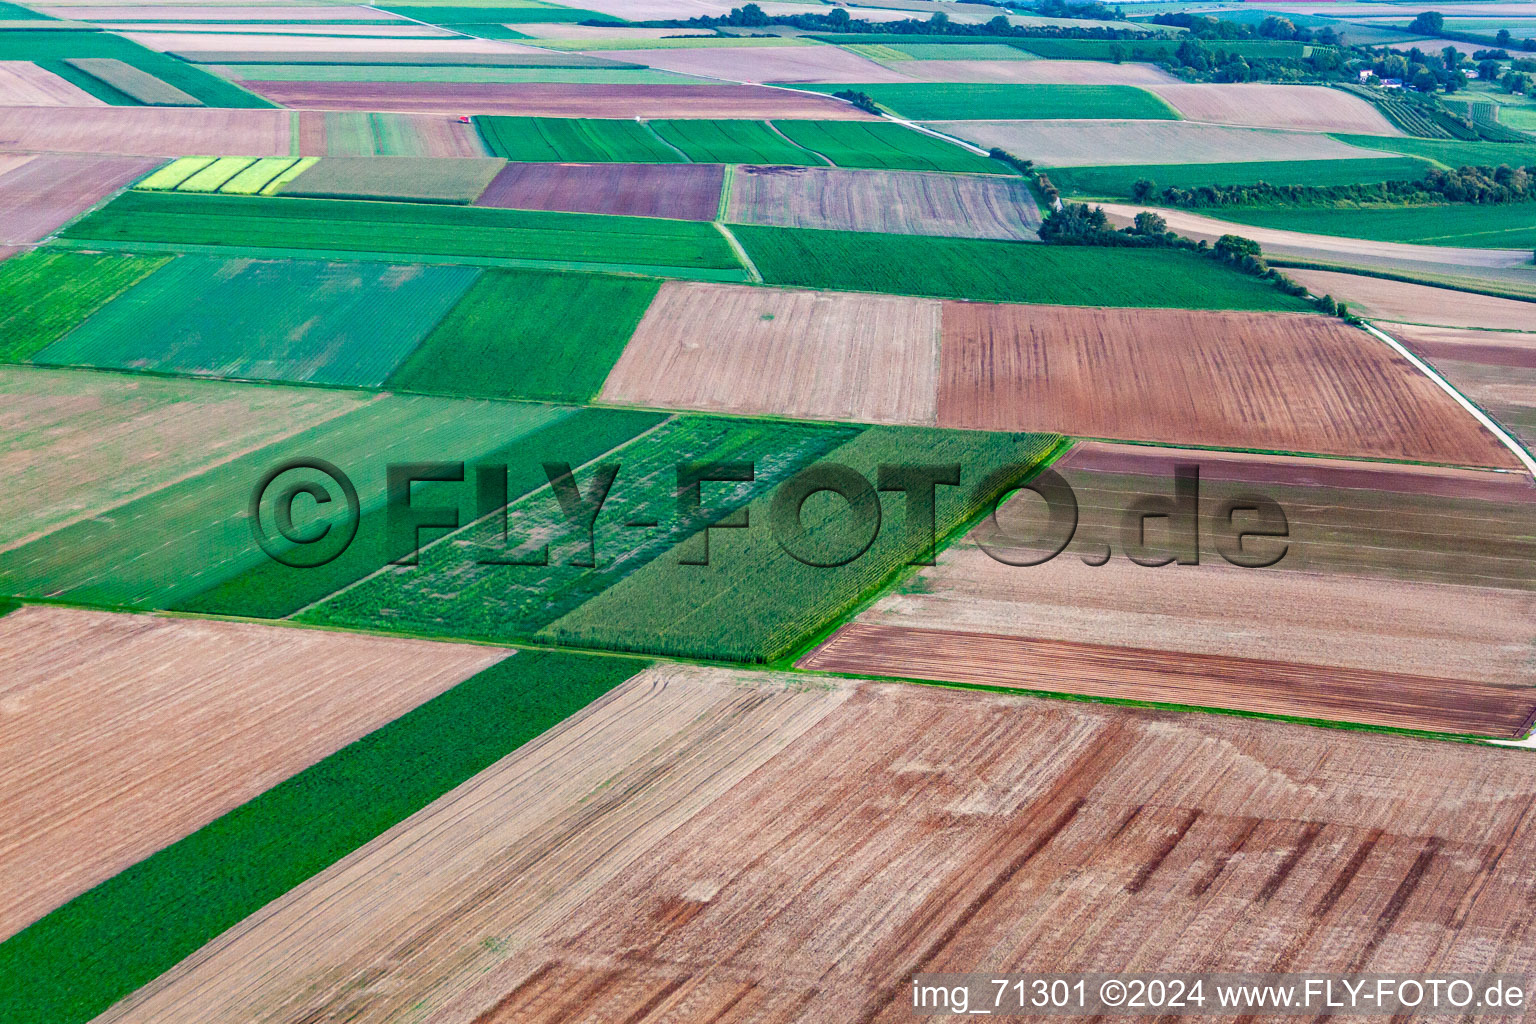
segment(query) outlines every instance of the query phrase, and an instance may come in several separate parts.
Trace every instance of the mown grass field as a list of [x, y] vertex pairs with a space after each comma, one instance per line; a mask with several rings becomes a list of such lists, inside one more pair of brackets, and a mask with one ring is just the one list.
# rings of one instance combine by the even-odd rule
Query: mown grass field
[[840, 167], [909, 170], [927, 170], [984, 173], [1010, 173], [1005, 166], [984, 156], [973, 154], [956, 145], [896, 124], [884, 122], [774, 120], [775, 127], [797, 145], [826, 157]]
[[270, 107], [274, 104], [196, 66], [141, 46], [122, 37], [102, 32], [63, 32], [23, 30], [0, 32], [0, 60], [28, 61], [37, 63], [110, 104], [133, 105], [139, 101], [66, 62], [72, 58], [105, 58], [119, 60], [191, 96], [205, 105], [223, 107]]
[[850, 89], [866, 93], [878, 103], [900, 115], [915, 120], [979, 120], [1089, 118], [1142, 119], [1178, 119], [1179, 115], [1169, 104], [1151, 92], [1127, 85], [1011, 84], [943, 83], [883, 83], [851, 85], [812, 85], [799, 87], [828, 94]]
[[[268, 558], [175, 604], [177, 610], [261, 618], [287, 617], [381, 569], [394, 557], [388, 548], [385, 508], [376, 500], [362, 513], [356, 538], [337, 559], [315, 568], [294, 568]], [[584, 408], [565, 410], [502, 447], [477, 458], [477, 464], [507, 466], [507, 499], [514, 502], [549, 482], [542, 466], [546, 462], [581, 466], [617, 448], [660, 423], [665, 415], [616, 409]], [[413, 485], [413, 503], [456, 508], [461, 523], [468, 524], [481, 514], [472, 479], [463, 484], [425, 482]], [[450, 460], [460, 457], [446, 447], [437, 457]]]
[[509, 269], [489, 269], [386, 383], [395, 389], [467, 396], [585, 402], [594, 397], [657, 292], [659, 281], [592, 274], [558, 274]]
[[22, 362], [55, 341], [74, 326], [168, 262], [170, 256], [137, 256], [81, 253], [43, 248], [0, 262], [0, 362]]
[[633, 120], [502, 116], [477, 116], [474, 121], [492, 155], [518, 161], [659, 163], [687, 162], [687, 158], [661, 140], [643, 124]]
[[1309, 308], [1300, 300], [1280, 293], [1268, 283], [1186, 251], [1049, 246], [1031, 243], [764, 227], [741, 225], [732, 228], [767, 283], [820, 289], [881, 292], [983, 301], [1204, 309], [1299, 310]]
[[[868, 513], [880, 506], [873, 537], [845, 499], [824, 493], [809, 498], [800, 511], [807, 534], [797, 559], [783, 549], [770, 525], [776, 492], [756, 499], [746, 509], [752, 527], [737, 534], [721, 531], [714, 534], [708, 566], [684, 565], [671, 556], [656, 559], [542, 630], [539, 638], [561, 644], [767, 664], [790, 655], [914, 559], [925, 559], [930, 538], [907, 519], [906, 499], [900, 494], [877, 495], [872, 488], [858, 507]], [[1017, 467], [1016, 483], [1032, 476], [1032, 468], [1062, 440], [1055, 435], [986, 433], [914, 427], [871, 427], [827, 455], [825, 461], [852, 468], [874, 484], [880, 464], [898, 464], [920, 451], [925, 465], [957, 464], [961, 486], [936, 488], [935, 534], [941, 539], [968, 520], [1005, 489], [1005, 481], [994, 481], [991, 492], [977, 486], [1001, 467]], [[858, 552], [867, 542], [868, 548], [844, 565], [831, 565]]]
[[266, 379], [355, 386], [379, 386], [472, 285], [479, 271], [470, 267], [229, 258], [181, 256], [106, 306], [79, 327], [33, 356], [34, 363], [89, 366], [244, 379]]
[[790, 142], [766, 122], [750, 120], [657, 120], [649, 123], [650, 128], [664, 140], [683, 152], [692, 161], [702, 163], [809, 165], [823, 165], [822, 161], [808, 151]]
[[640, 660], [554, 652], [519, 651], [60, 907], [0, 945], [0, 1019], [80, 1024], [156, 977], [212, 939], [609, 691], [647, 665]]
[[1371, 209], [1306, 208], [1222, 208], [1220, 216], [1240, 223], [1313, 233], [1385, 241], [1461, 247], [1525, 249], [1536, 248], [1536, 202], [1498, 205], [1453, 205]]
[[1050, 180], [1064, 193], [1100, 197], [1127, 197], [1138, 180], [1151, 180], [1160, 189], [1174, 187], [1185, 189], [1221, 185], [1248, 185], [1263, 182], [1278, 185], [1324, 186], [1421, 179], [1432, 165], [1414, 157], [1385, 157], [1380, 159], [1271, 161], [1199, 164], [1154, 164], [1111, 166], [1081, 166], [1046, 170]]
[[175, 193], [129, 192], [68, 228], [63, 235], [76, 240], [136, 242], [299, 251], [391, 253], [548, 261], [588, 265], [647, 266], [679, 272], [739, 270], [739, 265], [728, 243], [708, 223], [424, 204], [266, 197], [194, 196]]

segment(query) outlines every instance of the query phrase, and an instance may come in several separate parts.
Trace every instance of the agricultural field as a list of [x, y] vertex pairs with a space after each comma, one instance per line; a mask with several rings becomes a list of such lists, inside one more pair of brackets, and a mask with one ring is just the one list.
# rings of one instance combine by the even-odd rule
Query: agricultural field
[[1323, 186], [1421, 180], [1433, 165], [1412, 156], [1374, 159], [1272, 161], [1184, 164], [1179, 163], [1065, 167], [1049, 169], [1050, 182], [1069, 194], [1118, 198], [1128, 197], [1137, 181], [1151, 181], [1157, 188], [1193, 189], [1208, 186], [1252, 185], [1262, 182], [1277, 185]]
[[[391, 389], [480, 397], [582, 402], [592, 399], [657, 294], [658, 282], [628, 277], [488, 269], [386, 382]], [[549, 324], [559, 324], [557, 333], [549, 331]]]
[[181, 256], [102, 308], [83, 324], [31, 357], [38, 364], [89, 366], [250, 380], [275, 380], [358, 386], [380, 386], [475, 282], [478, 270], [466, 267]]
[[12, 245], [35, 242], [52, 233], [67, 222], [155, 167], [157, 162], [147, 158], [56, 155], [39, 155], [14, 158], [0, 157], [0, 244]]
[[811, 45], [807, 46], [723, 46], [625, 50], [624, 59], [674, 73], [743, 82], [792, 84], [815, 83], [902, 82], [907, 80], [903, 74], [858, 54], [833, 46]]
[[1292, 269], [1287, 274], [1317, 294], [1331, 294], [1369, 317], [1408, 323], [1507, 331], [1517, 331], [1536, 323], [1536, 303], [1360, 275], [1316, 270]]
[[65, 250], [49, 249], [16, 256], [0, 265], [0, 328], [0, 362], [21, 362], [56, 340], [82, 320], [163, 265], [171, 257], [76, 253]]
[[516, 162], [572, 162], [667, 163], [686, 162], [687, 158], [638, 121], [598, 118], [482, 116], [475, 118], [475, 124], [491, 154]]
[[1328, 208], [1224, 209], [1221, 214], [1240, 223], [1292, 231], [1383, 241], [1438, 246], [1519, 249], [1536, 249], [1536, 202], [1503, 205], [1457, 205], [1375, 209], [1369, 208], [1340, 209]]
[[[862, 84], [849, 87], [870, 95], [876, 102], [901, 116], [922, 121], [1087, 118], [1124, 119], [1177, 119], [1179, 112], [1148, 90], [1127, 85], [1110, 85], [907, 83], [899, 84]], [[845, 87], [823, 86], [819, 90], [829, 92]]]
[[1529, 144], [1518, 144], [1360, 135], [1340, 135], [1339, 139], [1354, 146], [1387, 151], [1434, 161], [1449, 168], [1468, 166], [1529, 165], [1536, 164], [1536, 140]]
[[852, 123], [825, 121], [775, 120], [773, 126], [792, 142], [840, 167], [987, 173], [1004, 173], [1005, 169], [995, 161], [959, 148], [950, 143], [888, 123]]
[[718, 214], [726, 168], [716, 165], [630, 164], [509, 163], [500, 171], [476, 201], [476, 205], [514, 209], [543, 210], [710, 221]]
[[1313, 86], [1296, 85], [1203, 83], [1159, 85], [1149, 87], [1151, 91], [1166, 101], [1184, 118], [1197, 122], [1310, 131], [1384, 135], [1401, 134], [1374, 105], [1359, 97], [1339, 90]]
[[970, 56], [978, 47], [941, 47], [953, 53], [952, 59], [935, 60], [923, 59], [907, 61], [896, 65], [904, 76], [914, 80], [947, 83], [993, 83], [1145, 86], [1176, 82], [1175, 78], [1154, 65], [1137, 63], [1115, 64], [1066, 60], [1018, 59], [1029, 55], [1019, 50], [1012, 50], [1018, 57], [1002, 60], [978, 52], [974, 58]]
[[934, 424], [940, 307], [935, 300], [829, 292], [823, 293], [669, 281], [662, 289], [602, 386], [602, 401], [628, 405], [872, 423]]
[[1024, 240], [1036, 240], [1041, 214], [1023, 179], [923, 172], [744, 166], [733, 171], [728, 217], [735, 222], [884, 233]]
[[449, 158], [489, 156], [474, 128], [442, 115], [421, 114], [302, 111], [298, 115], [298, 154], [307, 157], [367, 157], [372, 156]]
[[1027, 243], [740, 225], [732, 228], [767, 283], [804, 288], [878, 292], [982, 301], [1203, 309], [1303, 309], [1301, 302], [1278, 292], [1268, 284], [1186, 251], [1043, 246]]
[[709, 225], [692, 222], [423, 204], [138, 192], [128, 193], [68, 228], [65, 235], [73, 240], [98, 242], [153, 242], [176, 246], [228, 246], [237, 241], [242, 248], [376, 253], [392, 251], [404, 232], [413, 253], [427, 256], [504, 259], [586, 266], [642, 266], [677, 272], [737, 276], [739, 264], [724, 238]]
[[277, 194], [312, 198], [401, 199], [414, 201], [465, 204], [477, 200], [505, 165], [504, 161], [488, 158], [399, 157], [387, 160], [364, 157], [329, 157], [317, 161], [276, 189]]
[[1325, 454], [1506, 468], [1513, 463], [1506, 449], [1410, 364], [1362, 332], [1317, 315], [1195, 312], [1168, 310], [1045, 310], [1030, 307], [951, 302], [944, 311], [938, 423], [943, 426], [998, 430], [1056, 430], [1080, 436], [1191, 446]]
[[139, 44], [128, 37], [106, 32], [85, 31], [7, 30], [0, 33], [0, 60], [33, 62], [107, 104], [136, 105], [140, 101], [70, 64], [74, 60], [113, 60], [132, 67], [166, 87], [173, 88], [210, 107], [238, 108], [274, 106], [270, 102], [195, 66]]
[[107, 87], [128, 97], [136, 103], [148, 106], [203, 106], [202, 100], [126, 62], [113, 58], [73, 58], [66, 61], [73, 67], [102, 83]]
[[820, 165], [823, 161], [808, 151], [792, 143], [768, 122], [744, 120], [657, 120], [649, 123], [648, 127], [667, 144], [684, 153], [690, 160], [700, 163], [794, 165]]
[[425, 65], [290, 64], [286, 65], [215, 65], [209, 69], [234, 80], [364, 82], [523, 83], [548, 82], [571, 84], [636, 85], [704, 83], [686, 76], [617, 64], [594, 67], [537, 66], [531, 67]]
[[1016, 121], [938, 121], [929, 126], [986, 148], [997, 147], [1028, 157], [1043, 166], [1106, 166], [1157, 163], [1199, 164], [1259, 161], [1339, 160], [1371, 156], [1370, 152], [1320, 133], [1282, 131], [1178, 121], [1148, 120], [1122, 121], [1024, 120]]
[[[1474, 330], [1439, 327], [1389, 325], [1392, 335], [1433, 366], [1462, 393], [1485, 410], [1527, 448], [1536, 443], [1536, 333]], [[1536, 326], [1535, 320], [1526, 326]]]
[[199, 108], [103, 107], [70, 108], [70, 116], [62, 118], [45, 107], [0, 107], [0, 152], [43, 152], [96, 155], [120, 155], [165, 157], [217, 153], [263, 157], [288, 155], [291, 147], [291, 119], [286, 111]]
[[100, 105], [102, 101], [41, 66], [27, 61], [0, 61], [0, 106], [83, 106]]
[[[984, 955], [1001, 971], [1117, 969], [1132, 955], [1143, 969], [1282, 970], [1316, 925], [1335, 937], [1317, 962], [1329, 971], [1526, 970], [1529, 955], [1499, 956], [1504, 936], [1524, 922], [1517, 900], [1477, 899], [1451, 924], [1450, 909], [1466, 891], [1518, 891], [1535, 857], [1519, 817], [1532, 792], [1526, 754], [1355, 733], [1331, 733], [1326, 744], [1304, 726], [836, 679], [813, 687], [794, 678], [689, 666], [659, 666], [629, 682], [531, 748], [508, 759], [291, 894], [111, 1012], [110, 1022], [237, 1021], [276, 1004], [293, 1020], [344, 1013], [365, 1024], [417, 1011], [443, 1021], [564, 1021], [581, 1012], [619, 1021], [642, 1013], [770, 1019], [784, 1007], [815, 1002], [833, 1020], [899, 1020], [913, 973], [968, 970]], [[1401, 922], [1424, 931], [1424, 944], [1388, 945], [1373, 937]], [[1211, 919], [1221, 918], [1226, 942], [1210, 947]], [[618, 956], [622, 949], [653, 949], [665, 959]], [[840, 952], [838, 973], [826, 976], [827, 947]], [[731, 971], [720, 971], [720, 949], [731, 949]]]

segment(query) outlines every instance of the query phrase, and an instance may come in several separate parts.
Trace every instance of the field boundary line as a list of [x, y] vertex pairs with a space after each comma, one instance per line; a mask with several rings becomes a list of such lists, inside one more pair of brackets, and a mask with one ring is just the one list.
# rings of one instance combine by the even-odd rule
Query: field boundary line
[[763, 123], [767, 125], [771, 131], [782, 139], [788, 144], [811, 154], [824, 162], [830, 167], [838, 166], [824, 154], [792, 140], [779, 129], [772, 119], [765, 119]]
[[1394, 338], [1380, 330], [1370, 323], [1361, 321], [1364, 329], [1386, 343], [1439, 386], [1482, 425], [1496, 436], [1515, 456], [1531, 475], [1536, 480], [1536, 461], [1527, 450], [1484, 412], [1467, 398], [1431, 366]]
[[722, 234], [748, 272], [752, 281], [759, 284], [763, 283], [764, 279], [752, 259], [736, 237], [722, 220], [712, 221], [713, 226]]
[[723, 223], [727, 216], [734, 175], [734, 165], [726, 164], [723, 168], [720, 199], [718, 205], [715, 219], [716, 223]]
[[962, 140], [893, 114], [887, 113], [882, 115], [885, 119], [921, 133], [959, 146], [976, 155], [986, 157], [990, 156], [989, 151], [980, 147]]
[[651, 137], [682, 157], [683, 162], [690, 164], [697, 163], [684, 151], [661, 136], [650, 124], [650, 119], [638, 117], [634, 118]]

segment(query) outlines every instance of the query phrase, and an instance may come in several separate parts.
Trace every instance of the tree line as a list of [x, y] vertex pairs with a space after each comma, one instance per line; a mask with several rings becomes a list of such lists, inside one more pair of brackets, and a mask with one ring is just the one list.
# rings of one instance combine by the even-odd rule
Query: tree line
[[1536, 167], [1503, 166], [1465, 166], [1455, 170], [1432, 169], [1420, 180], [1326, 186], [1278, 185], [1264, 182], [1242, 185], [1213, 185], [1190, 188], [1168, 187], [1159, 191], [1155, 182], [1142, 178], [1133, 184], [1130, 195], [1134, 201], [1157, 201], [1163, 205], [1196, 208], [1254, 205], [1333, 205], [1346, 203], [1363, 205], [1500, 204], [1536, 200]]

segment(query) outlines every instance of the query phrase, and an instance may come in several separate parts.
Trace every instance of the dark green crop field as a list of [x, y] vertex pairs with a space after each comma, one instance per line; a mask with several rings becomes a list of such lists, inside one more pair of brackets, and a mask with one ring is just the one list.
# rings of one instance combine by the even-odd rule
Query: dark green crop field
[[667, 268], [675, 272], [735, 270], [740, 267], [728, 243], [709, 223], [427, 204], [139, 192], [129, 192], [64, 231], [70, 239], [270, 249], [456, 256]]
[[643, 124], [633, 120], [612, 119], [505, 116], [480, 116], [473, 119], [492, 155], [520, 162], [573, 162], [670, 163], [687, 162], [687, 158], [661, 140]]
[[1222, 208], [1218, 216], [1241, 223], [1313, 233], [1383, 241], [1480, 248], [1536, 249], [1536, 202], [1490, 205], [1465, 204], [1392, 208]]
[[46, 347], [89, 316], [169, 261], [170, 256], [131, 256], [79, 253], [66, 250], [40, 249], [0, 262], [0, 362], [21, 362]]
[[107, 58], [120, 60], [194, 97], [205, 105], [223, 107], [272, 107], [276, 105], [200, 68], [139, 45], [123, 37], [102, 32], [8, 31], [0, 34], [0, 60], [35, 62], [109, 103], [132, 106], [134, 100], [65, 62], [70, 58]]
[[971, 153], [959, 145], [890, 122], [775, 120], [774, 125], [795, 144], [826, 157], [838, 166], [853, 168], [948, 171], [982, 173], [1012, 173], [1007, 167], [987, 157]]
[[514, 654], [81, 895], [0, 944], [0, 1020], [81, 1024], [176, 964], [204, 944], [598, 698], [646, 666], [641, 660], [528, 650]]
[[686, 120], [657, 120], [649, 123], [650, 128], [664, 140], [684, 152], [691, 161], [702, 163], [812, 165], [822, 165], [822, 161], [806, 150], [790, 142], [766, 122], [751, 120], [690, 119]]
[[1146, 90], [1124, 85], [923, 83], [886, 83], [876, 84], [799, 86], [805, 89], [829, 94], [850, 89], [863, 92], [901, 116], [916, 120], [981, 120], [1091, 118], [1143, 119], [1179, 119], [1176, 111], [1158, 96]]
[[1030, 243], [733, 225], [734, 231], [768, 283], [822, 289], [880, 292], [974, 300], [1056, 304], [1207, 309], [1299, 310], [1308, 308], [1300, 300], [1281, 294], [1268, 283], [1192, 253], [1178, 250], [1049, 246]]

